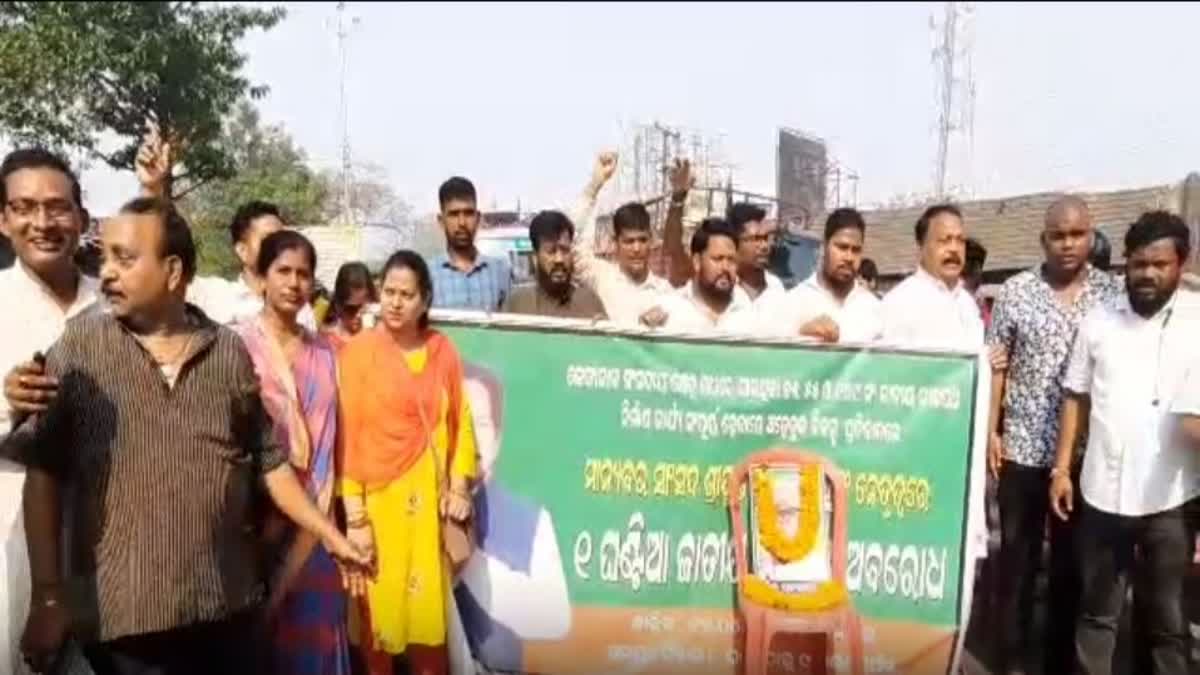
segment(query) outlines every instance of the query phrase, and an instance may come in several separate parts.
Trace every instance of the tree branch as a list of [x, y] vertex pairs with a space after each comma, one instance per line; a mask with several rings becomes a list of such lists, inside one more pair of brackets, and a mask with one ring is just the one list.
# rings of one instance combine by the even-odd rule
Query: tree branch
[[182, 199], [192, 192], [212, 181], [211, 177], [206, 179], [200, 180], [195, 182], [183, 189], [177, 192], [171, 196], [171, 201], [177, 201]]

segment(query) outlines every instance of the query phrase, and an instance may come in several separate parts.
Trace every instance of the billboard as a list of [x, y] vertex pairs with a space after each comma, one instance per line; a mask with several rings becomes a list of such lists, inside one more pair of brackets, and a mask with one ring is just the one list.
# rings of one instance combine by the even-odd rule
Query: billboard
[[823, 214], [826, 197], [826, 177], [828, 166], [827, 150], [824, 140], [794, 130], [780, 129], [777, 147], [777, 195], [780, 205], [780, 227], [790, 230], [801, 229], [812, 224]]
[[[766, 659], [773, 674], [875, 672], [915, 675], [951, 672], [970, 606], [973, 570], [968, 506], [982, 504], [982, 464], [977, 461], [985, 435], [979, 404], [990, 385], [977, 356], [732, 340], [713, 340], [594, 329], [574, 323], [536, 320], [447, 318], [444, 312], [434, 318], [462, 353], [482, 476], [476, 503], [480, 545], [460, 577], [454, 596], [474, 655], [491, 670], [576, 675], [739, 675], [744, 659]], [[758, 593], [740, 573], [739, 552], [749, 552], [755, 577], [814, 602], [821, 596], [829, 605], [792, 607], [790, 621], [803, 622], [837, 614], [843, 622], [831, 644], [804, 634], [749, 645], [740, 595]], [[732, 470], [752, 452], [784, 448], [801, 450], [829, 461], [826, 490], [782, 476], [765, 481], [772, 491], [748, 493], [748, 537], [733, 529], [728, 490]], [[779, 559], [755, 519], [801, 535], [796, 516], [807, 512], [810, 550]], [[756, 506], [757, 498], [775, 492], [775, 510]], [[810, 496], [808, 508], [787, 501], [799, 493]]]

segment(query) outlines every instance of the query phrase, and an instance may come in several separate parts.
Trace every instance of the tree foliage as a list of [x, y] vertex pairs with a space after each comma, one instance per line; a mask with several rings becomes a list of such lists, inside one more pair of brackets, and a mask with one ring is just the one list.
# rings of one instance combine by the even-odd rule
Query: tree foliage
[[[265, 9], [228, 4], [189, 2], [0, 2], [0, 129], [19, 144], [38, 144], [62, 150], [79, 149], [117, 169], [132, 170], [140, 141], [149, 124], [157, 124], [162, 136], [173, 144], [179, 168], [171, 192], [175, 197], [209, 180], [230, 177], [236, 165], [228, 147], [220, 144], [222, 121], [245, 96], [256, 98], [266, 95], [266, 86], [254, 86], [239, 74], [246, 58], [237, 48], [238, 41], [252, 29], [271, 29], [286, 15], [282, 8]], [[107, 147], [100, 141], [106, 132], [117, 136], [117, 148]]]
[[180, 200], [180, 206], [191, 222], [200, 250], [200, 268], [203, 273], [231, 276], [238, 271], [240, 264], [232, 253], [228, 226], [238, 207], [251, 200], [264, 200], [278, 205], [288, 221], [296, 225], [308, 225], [322, 222], [328, 191], [326, 181], [308, 167], [306, 154], [281, 126], [263, 126], [259, 113], [249, 101], [243, 101], [229, 118], [214, 146], [230, 159], [232, 171], [230, 178], [214, 180], [198, 188]]

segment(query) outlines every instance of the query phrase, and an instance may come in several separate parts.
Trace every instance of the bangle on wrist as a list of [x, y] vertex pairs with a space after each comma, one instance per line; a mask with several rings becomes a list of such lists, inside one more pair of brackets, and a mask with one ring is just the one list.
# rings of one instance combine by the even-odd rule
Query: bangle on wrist
[[359, 518], [351, 519], [347, 519], [347, 529], [359, 529], [370, 525], [370, 519], [364, 515]]
[[1069, 476], [1069, 470], [1061, 467], [1056, 466], [1050, 469], [1050, 475], [1052, 479], [1061, 476]]

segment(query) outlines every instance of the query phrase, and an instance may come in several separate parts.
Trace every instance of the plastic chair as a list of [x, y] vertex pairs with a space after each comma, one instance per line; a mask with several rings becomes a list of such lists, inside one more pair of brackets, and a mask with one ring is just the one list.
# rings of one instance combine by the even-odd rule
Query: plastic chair
[[[745, 626], [744, 675], [767, 675], [769, 664], [768, 651], [774, 636], [782, 634], [820, 634], [825, 636], [827, 654], [838, 650], [834, 635], [841, 632], [848, 647], [852, 675], [864, 675], [864, 654], [861, 621], [850, 596], [840, 605], [817, 611], [792, 612], [758, 604], [746, 596], [744, 582], [748, 576], [756, 576], [749, 566], [746, 546], [757, 546], [757, 533], [748, 539], [742, 506], [743, 496], [742, 486], [748, 482], [752, 470], [760, 468], [776, 468], [801, 469], [815, 464], [821, 468], [823, 489], [822, 500], [832, 491], [832, 511], [830, 521], [831, 545], [829, 549], [831, 578], [845, 584], [847, 561], [847, 512], [845, 476], [834, 463], [816, 454], [786, 449], [773, 449], [752, 454], [735, 467], [731, 473], [728, 494], [734, 540], [738, 600]], [[792, 593], [793, 597], [803, 597], [804, 593]]]

